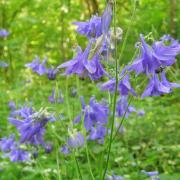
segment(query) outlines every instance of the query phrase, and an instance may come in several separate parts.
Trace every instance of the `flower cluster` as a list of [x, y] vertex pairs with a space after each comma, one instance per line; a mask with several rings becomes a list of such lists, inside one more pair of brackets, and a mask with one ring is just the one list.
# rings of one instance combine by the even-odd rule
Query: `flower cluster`
[[108, 44], [106, 40], [106, 37], [109, 32], [110, 25], [112, 18], [112, 5], [113, 4], [109, 3], [108, 4], [102, 16], [102, 17], [97, 16], [93, 16], [88, 22], [74, 22], [74, 24], [78, 26], [77, 31], [79, 34], [84, 35], [88, 38], [89, 42], [85, 50], [83, 51], [78, 45], [77, 50], [77, 54], [73, 59], [62, 64], [58, 66], [58, 69], [65, 68], [66, 68], [64, 75], [67, 75], [76, 74], [81, 77], [88, 77], [92, 80], [97, 80], [101, 78], [104, 75], [108, 76], [108, 74], [104, 69], [102, 62], [101, 64], [102, 56], [101, 56], [104, 52], [104, 51], [108, 50]]
[[24, 144], [25, 146], [30, 144], [31, 145], [35, 146], [36, 148], [40, 145], [44, 147], [45, 151], [49, 152], [50, 146], [44, 142], [44, 135], [46, 130], [45, 128], [46, 124], [50, 121], [51, 122], [55, 121], [55, 117], [51, 115], [47, 115], [46, 111], [41, 110], [38, 112], [34, 111], [31, 107], [25, 106], [19, 109], [16, 109], [14, 102], [10, 102], [9, 105], [11, 112], [9, 118], [9, 122], [14, 125], [17, 129], [19, 133], [20, 136], [18, 141], [16, 143], [14, 135], [12, 135], [8, 138], [2, 138], [1, 141], [1, 151], [6, 152], [8, 152], [8, 157], [10, 157], [10, 160], [15, 161], [24, 161], [28, 159], [29, 159], [29, 153], [20, 148], [20, 146]]
[[[121, 40], [122, 36], [122, 29], [117, 27], [115, 35], [110, 27], [113, 12], [112, 1], [109, 1], [102, 15], [103, 16], [93, 16], [89, 21], [83, 22], [73, 22], [77, 27], [77, 32], [81, 35], [86, 36], [88, 41], [87, 46], [84, 50], [78, 45], [76, 49], [76, 55], [70, 60], [59, 65], [55, 68], [51, 67], [47, 69], [47, 59], [45, 58], [41, 61], [38, 56], [30, 63], [24, 65], [29, 68], [34, 72], [41, 76], [45, 74], [49, 80], [55, 80], [58, 72], [65, 67], [65, 71], [62, 75], [67, 76], [75, 74], [81, 77], [88, 77], [93, 81], [97, 81], [104, 76], [109, 79], [100, 85], [100, 91], [110, 91], [110, 96], [113, 94], [117, 95], [117, 102], [114, 103], [114, 108], [113, 117], [119, 120], [121, 118], [127, 118], [132, 113], [137, 113], [140, 117], [145, 114], [144, 110], [138, 110], [133, 106], [128, 103], [129, 94], [136, 97], [138, 96], [131, 84], [131, 74], [134, 70], [136, 75], [145, 74], [149, 80], [148, 84], [142, 95], [142, 98], [149, 96], [158, 96], [170, 93], [173, 88], [179, 88], [180, 84], [170, 82], [166, 77], [166, 69], [173, 65], [176, 61], [176, 57], [180, 50], [180, 45], [177, 40], [174, 39], [168, 35], [163, 36], [159, 41], [154, 41], [152, 45], [147, 44], [144, 37], [141, 33], [140, 38], [141, 42], [139, 46], [140, 52], [133, 62], [125, 67], [121, 72], [117, 74], [117, 79], [110, 75], [110, 73], [105, 70], [105, 60], [109, 61], [110, 57], [109, 50], [112, 54], [117, 41]], [[38, 148], [42, 146], [46, 153], [50, 153], [53, 148], [52, 142], [47, 143], [45, 140], [46, 127], [49, 122], [55, 121], [54, 116], [43, 109], [36, 111], [31, 107], [25, 106], [17, 109], [15, 103], [12, 101], [8, 103], [11, 111], [9, 118], [9, 122], [14, 125], [18, 132], [18, 142], [13, 134], [8, 137], [1, 138], [0, 143], [0, 150], [5, 153], [5, 157], [9, 157], [11, 161], [15, 162], [19, 161], [23, 162], [29, 160], [31, 155], [28, 149], [30, 144], [36, 151], [32, 154], [35, 159], [38, 155]], [[112, 112], [110, 111], [109, 104], [103, 101], [98, 102], [94, 96], [90, 98], [88, 105], [86, 104], [83, 97], [81, 97], [81, 102], [82, 108], [80, 112], [73, 122], [68, 128], [68, 135], [65, 143], [60, 150], [63, 154], [68, 154], [76, 148], [83, 147], [86, 141], [96, 141], [102, 144], [104, 143], [105, 136], [109, 134], [109, 132], [113, 135], [112, 129], [108, 129], [108, 119]], [[57, 92], [53, 87], [52, 93], [48, 98], [49, 103], [63, 103], [64, 99], [61, 91]], [[125, 178], [115, 175], [108, 175], [107, 180], [121, 180]], [[157, 176], [159, 172], [147, 172], [143, 170], [142, 172], [150, 177]], [[114, 122], [120, 133], [125, 131], [121, 123]], [[0, 37], [7, 37], [9, 33], [5, 30], [0, 30]], [[79, 130], [79, 123], [82, 122], [84, 126], [84, 131]], [[77, 94], [77, 90], [73, 88], [72, 93], [73, 98]], [[0, 62], [0, 67], [7, 67], [6, 63]], [[111, 143], [109, 147], [111, 148]]]

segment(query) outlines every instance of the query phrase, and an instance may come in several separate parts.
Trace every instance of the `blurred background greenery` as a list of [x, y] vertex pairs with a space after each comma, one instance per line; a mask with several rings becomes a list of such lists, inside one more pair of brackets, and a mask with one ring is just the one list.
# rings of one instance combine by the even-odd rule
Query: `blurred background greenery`
[[[11, 33], [6, 39], [0, 38], [0, 59], [8, 63], [9, 67], [4, 69], [0, 68], [0, 137], [8, 134], [13, 128], [8, 124], [7, 119], [9, 112], [7, 106], [9, 101], [13, 100], [20, 105], [27, 101], [32, 101], [36, 107], [46, 106], [48, 97], [55, 83], [47, 81], [45, 77], [38, 77], [25, 68], [24, 64], [31, 61], [37, 55], [42, 58], [46, 56], [49, 64], [57, 65], [73, 57], [73, 47], [78, 44], [84, 48], [87, 43], [87, 39], [75, 33], [75, 27], [71, 22], [78, 21], [87, 21], [92, 15], [97, 13], [101, 14], [106, 4], [106, 0], [10, 0], [0, 0], [0, 29], [6, 29]], [[126, 130], [125, 135], [121, 136], [112, 147], [111, 168], [116, 174], [123, 175], [128, 179], [146, 179], [139, 173], [141, 169], [154, 170], [158, 170], [161, 174], [162, 179], [173, 180], [180, 179], [180, 153], [180, 133], [177, 131], [180, 126], [180, 116], [179, 112], [180, 106], [180, 91], [176, 89], [173, 96], [172, 94], [159, 98], [147, 98], [146, 100], [133, 102], [138, 108], [144, 108], [147, 116], [138, 118], [131, 117], [125, 124]], [[137, 5], [136, 13], [132, 24], [121, 64], [127, 63], [133, 56], [135, 50], [134, 45], [138, 40], [140, 33], [146, 35], [151, 32], [154, 38], [158, 39], [165, 34], [171, 34], [175, 39], [180, 39], [180, 3], [176, 0], [138, 0]], [[50, 161], [45, 157], [40, 159], [42, 169], [35, 166], [30, 165], [22, 171], [23, 165], [18, 165], [7, 162], [0, 158], [0, 179], [40, 179], [42, 172], [48, 174], [49, 180], [57, 177], [49, 174], [56, 168], [55, 156], [50, 155]], [[117, 23], [125, 33], [129, 25], [133, 8], [133, 1], [129, 0], [117, 0]], [[81, 89], [81, 93], [89, 98], [93, 94], [99, 97], [103, 96], [94, 85], [87, 81], [80, 82], [87, 87]], [[74, 171], [73, 167], [66, 168], [62, 164], [62, 174], [70, 179]], [[179, 70], [180, 62], [176, 63], [173, 80], [180, 78]], [[64, 82], [65, 78], [58, 77], [59, 87], [65, 90]], [[66, 108], [62, 105], [58, 105], [55, 109], [62, 113], [66, 113]], [[68, 88], [74, 87], [74, 78], [70, 78]], [[72, 104], [77, 105], [77, 99], [71, 98]], [[69, 161], [61, 156], [66, 164], [70, 166]], [[83, 160], [79, 166], [83, 167]], [[67, 177], [68, 171], [72, 172]]]

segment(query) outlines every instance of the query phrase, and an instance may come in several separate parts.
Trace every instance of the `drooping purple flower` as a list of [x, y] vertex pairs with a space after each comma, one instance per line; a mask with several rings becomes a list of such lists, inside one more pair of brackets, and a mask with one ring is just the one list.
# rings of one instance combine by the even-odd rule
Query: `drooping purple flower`
[[103, 125], [99, 124], [98, 123], [96, 127], [91, 127], [91, 128], [88, 138], [89, 140], [104, 139], [104, 137], [106, 134], [106, 129]]
[[64, 63], [57, 67], [60, 69], [61, 68], [66, 68], [66, 70], [64, 74], [65, 75], [77, 74], [78, 75], [81, 77], [89, 77], [93, 80], [97, 80], [103, 76], [103, 75], [107, 75], [107, 74], [102, 65], [100, 62], [100, 58], [98, 54], [95, 54], [90, 61], [89, 59], [88, 59], [91, 47], [91, 43], [89, 43], [87, 47], [83, 53], [80, 47], [78, 47], [78, 52], [76, 56], [76, 57], [69, 61]]
[[80, 76], [84, 76], [85, 67], [84, 66], [83, 62], [83, 58], [86, 58], [87, 60], [88, 57], [91, 45], [89, 44], [83, 53], [82, 48], [78, 46], [77, 49], [77, 53], [76, 57], [71, 60], [64, 63], [58, 66], [58, 69], [62, 68], [66, 68], [66, 70], [64, 74], [65, 75], [78, 74]]
[[2, 61], [0, 61], [0, 67], [4, 68], [8, 67], [8, 64], [6, 62]]
[[0, 29], [0, 37], [4, 38], [8, 36], [10, 33], [5, 29]]
[[143, 98], [147, 96], [158, 96], [172, 92], [172, 88], [179, 88], [180, 86], [180, 84], [174, 83], [169, 82], [166, 78], [165, 76], [165, 72], [163, 71], [161, 74], [161, 82], [159, 79], [157, 74], [154, 74], [150, 79], [150, 81], [142, 95], [142, 99]]
[[[136, 96], [136, 92], [134, 90], [131, 86], [130, 82], [129, 78], [130, 80], [130, 76], [128, 74], [126, 75], [120, 80], [119, 79], [118, 86], [118, 90], [119, 94], [121, 94], [123, 96], [129, 95], [127, 94], [130, 92], [135, 96]], [[113, 93], [115, 92], [116, 80], [114, 79], [110, 79], [110, 80], [106, 82], [103, 85], [102, 83], [101, 90], [104, 91], [111, 91], [109, 92]]]
[[[158, 69], [161, 67], [170, 66], [175, 63], [177, 54], [180, 52], [180, 45], [177, 40], [173, 40], [175, 39], [169, 37], [165, 37], [161, 38], [161, 41], [155, 41], [152, 46], [149, 46], [145, 41], [143, 35], [140, 35], [141, 41], [141, 53], [129, 67], [129, 71], [135, 71], [137, 75], [141, 73], [152, 74]], [[165, 44], [165, 41], [168, 41], [166, 40], [170, 41], [170, 44], [168, 45]]]
[[177, 48], [176, 49], [178, 53], [180, 51], [179, 47], [180, 49], [180, 45], [178, 41], [179, 40], [176, 40], [169, 35], [165, 35], [160, 38], [160, 39], [163, 43], [165, 45], [173, 48]]
[[66, 155], [70, 153], [70, 152], [69, 148], [65, 145], [66, 146], [62, 146], [60, 150], [62, 153]]
[[73, 120], [74, 125], [75, 124], [79, 123], [82, 118], [84, 121], [84, 126], [88, 134], [89, 134], [88, 138], [89, 140], [93, 140], [98, 139], [98, 140], [103, 139], [106, 133], [106, 129], [104, 126], [108, 121], [109, 110], [108, 106], [104, 102], [102, 103], [98, 103], [93, 96], [92, 98], [91, 98], [88, 105], [85, 104], [84, 99], [85, 98], [81, 97], [82, 110], [80, 114]]
[[10, 152], [9, 157], [12, 163], [13, 162], [22, 162], [29, 161], [30, 160], [30, 156], [29, 152], [23, 150], [19, 148], [15, 148]]
[[141, 43], [141, 52], [140, 56], [138, 56], [129, 68], [130, 71], [135, 71], [137, 75], [141, 73], [147, 73], [145, 74], [154, 73], [155, 69], [157, 69], [159, 66], [159, 64], [153, 56], [153, 52], [151, 47], [146, 43], [142, 34], [140, 35]]
[[53, 149], [53, 145], [51, 143], [47, 143], [44, 145], [45, 153], [47, 153], [47, 154], [52, 152]]
[[44, 141], [45, 127], [48, 121], [52, 121], [52, 116], [50, 116], [46, 117], [42, 112], [36, 112], [32, 111], [32, 108], [25, 107], [17, 111], [18, 113], [13, 117], [9, 117], [9, 121], [16, 127], [20, 134], [20, 143], [27, 143], [32, 144], [36, 146], [40, 144], [43, 145], [45, 144]]
[[8, 137], [10, 138], [2, 137], [4, 138], [0, 139], [0, 149], [2, 152], [6, 152], [11, 151], [15, 144], [15, 138], [14, 134], [12, 134]]
[[91, 39], [92, 38], [96, 38], [102, 35], [101, 19], [101, 17], [97, 16], [92, 16], [92, 17], [89, 21], [85, 22], [74, 22], [73, 24], [77, 25], [78, 26], [77, 31], [79, 34], [87, 36], [87, 38]]
[[84, 144], [84, 135], [83, 137], [82, 133], [78, 132], [75, 133], [70, 135], [70, 137], [69, 137], [67, 142], [68, 146], [73, 148], [82, 147]]
[[54, 68], [56, 69], [52, 68], [50, 68], [46, 70], [46, 73], [49, 80], [55, 80], [56, 78], [57, 72], [58, 74], [58, 69]]
[[11, 117], [19, 116], [24, 119], [28, 118], [30, 116], [34, 113], [32, 108], [27, 106], [25, 106], [21, 108], [14, 111], [13, 112], [13, 116]]
[[85, 107], [83, 111], [84, 111], [84, 124], [85, 128], [87, 131], [91, 130], [91, 128], [95, 125], [100, 124], [104, 125], [102, 124], [107, 124], [108, 120], [108, 118], [109, 110], [107, 106], [99, 103], [97, 102], [96, 101], [94, 97], [92, 97], [89, 102], [89, 105]]
[[130, 82], [129, 78], [130, 80], [130, 76], [127, 74], [123, 79], [119, 81], [118, 88], [119, 91], [122, 96], [124, 96], [128, 95], [128, 92], [131, 92], [132, 94], [132, 95], [136, 96], [136, 92], [134, 90], [131, 86]]
[[88, 72], [88, 76], [89, 76], [91, 80], [97, 80], [99, 79], [104, 75], [108, 76], [107, 72], [104, 69], [101, 63], [100, 62], [100, 57], [97, 53], [92, 59], [90, 63], [89, 60], [86, 59], [84, 62], [84, 64], [86, 68], [86, 69]]
[[40, 63], [40, 60], [38, 56], [36, 56], [36, 57], [32, 62], [25, 65], [27, 67], [32, 69], [32, 71], [40, 75], [40, 76], [46, 73], [47, 71], [45, 66], [47, 59], [45, 59], [47, 58], [43, 59], [42, 63]]
[[44, 127], [46, 124], [48, 120], [48, 119], [45, 118], [38, 122], [33, 122], [33, 119], [27, 119], [23, 121], [10, 119], [10, 122], [17, 127], [18, 130], [21, 136], [20, 139], [20, 143], [29, 143], [35, 145], [39, 145], [39, 144], [43, 145], [44, 143], [44, 139], [43, 139], [45, 131]]
[[180, 44], [178, 44], [178, 42], [174, 40], [174, 41], [171, 42], [170, 45], [166, 45], [162, 42], [164, 41], [158, 41], [154, 42], [152, 46], [153, 50], [153, 56], [155, 60], [156, 61], [160, 64], [158, 65], [163, 67], [167, 66], [170, 66], [176, 62], [176, 57], [177, 55], [180, 51]]
[[117, 100], [116, 111], [118, 117], [122, 117], [125, 116], [127, 118], [128, 117], [130, 113], [135, 112], [136, 112], [136, 109], [132, 106], [128, 106], [128, 101], [127, 96], [123, 96], [121, 97]]

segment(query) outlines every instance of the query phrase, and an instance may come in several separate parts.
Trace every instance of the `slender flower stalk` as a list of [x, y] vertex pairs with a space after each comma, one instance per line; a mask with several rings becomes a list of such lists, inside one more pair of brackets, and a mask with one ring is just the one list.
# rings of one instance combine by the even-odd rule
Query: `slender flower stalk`
[[83, 180], [83, 179], [80, 169], [78, 161], [76, 157], [75, 152], [73, 152], [74, 159], [75, 161], [78, 174], [78, 176], [79, 176], [81, 180]]
[[87, 139], [86, 142], [86, 152], [88, 163], [89, 168], [91, 176], [92, 179], [95, 180], [92, 170], [91, 164], [89, 156], [89, 152], [87, 143]]
[[[135, 15], [136, 9], [136, 0], [134, 2], [134, 8], [132, 14], [131, 21], [128, 27], [127, 31], [125, 35], [125, 38], [123, 42], [121, 51], [119, 57], [117, 57], [117, 40], [115, 40], [115, 59], [116, 67], [115, 65], [116, 79], [116, 83], [114, 96], [113, 109], [113, 114], [112, 118], [111, 131], [109, 143], [108, 150], [107, 159], [104, 172], [103, 174], [103, 178], [102, 179], [104, 180], [106, 175], [107, 170], [110, 156], [112, 141], [113, 143], [113, 135], [114, 125], [116, 109], [117, 92], [118, 90], [118, 69], [119, 63], [122, 58], [123, 53], [126, 45], [127, 40], [131, 26], [133, 20]], [[113, 5], [113, 16], [114, 32], [114, 33], [116, 37], [116, 0], [114, 0]], [[121, 120], [120, 127], [118, 127], [118, 131], [121, 128], [123, 120], [122, 122]]]
[[[113, 135], [114, 125], [115, 117], [116, 109], [116, 105], [118, 90], [118, 66], [117, 51], [117, 41], [115, 38], [115, 69], [116, 75], [115, 79], [116, 79], [115, 91], [114, 95], [113, 108], [113, 112], [111, 126], [111, 132], [109, 142], [108, 151], [106, 163], [105, 168], [103, 175], [103, 180], [105, 179], [106, 173], [108, 166], [110, 156], [112, 141]], [[113, 5], [113, 17], [114, 31], [115, 37], [116, 35], [116, 0], [114, 0]]]

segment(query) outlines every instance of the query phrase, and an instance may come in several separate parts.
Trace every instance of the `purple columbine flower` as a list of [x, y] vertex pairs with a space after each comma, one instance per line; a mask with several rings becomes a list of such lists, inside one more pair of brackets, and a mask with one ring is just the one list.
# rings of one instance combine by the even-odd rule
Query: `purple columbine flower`
[[179, 45], [178, 41], [172, 40], [172, 41], [169, 45], [165, 45], [163, 41], [158, 41], [154, 42], [153, 46], [152, 44], [153, 52], [153, 56], [156, 62], [157, 61], [159, 63], [159, 67], [162, 66], [162, 67], [169, 66], [170, 66], [176, 62], [176, 57], [179, 52], [180, 52], [180, 43]]
[[128, 117], [130, 113], [135, 112], [136, 112], [136, 110], [133, 106], [129, 106], [128, 108], [128, 103], [127, 96], [122, 96], [122, 97], [118, 99], [116, 107], [116, 112], [118, 117], [122, 117], [125, 116], [127, 118]]
[[[124, 76], [123, 79], [119, 80], [118, 85], [118, 90], [119, 94], [121, 94], [123, 96], [129, 95], [127, 94], [130, 92], [135, 96], [137, 96], [136, 92], [134, 90], [131, 86], [130, 82], [129, 78], [130, 80], [130, 76], [128, 74]], [[110, 79], [110, 80], [103, 84], [102, 83], [101, 90], [104, 91], [110, 91], [112, 93], [116, 92], [115, 91], [116, 80], [114, 79]]]
[[73, 122], [76, 124], [82, 119], [84, 120], [84, 126], [89, 135], [88, 139], [91, 140], [99, 139], [103, 139], [106, 133], [106, 129], [104, 126], [108, 121], [109, 109], [107, 105], [102, 103], [98, 103], [93, 96], [92, 98], [91, 98], [88, 105], [85, 104], [83, 97], [81, 97], [82, 111], [75, 119]]
[[41, 76], [42, 75], [46, 73], [47, 71], [45, 66], [47, 59], [45, 58], [42, 62], [41, 64], [40, 61], [40, 60], [38, 56], [36, 56], [36, 57], [32, 62], [25, 65], [27, 67], [33, 69], [31, 70]]
[[146, 43], [142, 34], [140, 35], [141, 43], [141, 52], [140, 56], [138, 56], [135, 60], [131, 66], [130, 64], [129, 70], [131, 71], [135, 71], [137, 76], [139, 74], [141, 73], [145, 73], [147, 74], [151, 73], [154, 73], [155, 69], [157, 69], [159, 66], [159, 64], [153, 56], [153, 52], [151, 47]]
[[62, 68], [66, 68], [66, 70], [64, 74], [65, 75], [77, 74], [78, 75], [81, 77], [89, 77], [93, 80], [97, 80], [103, 76], [104, 75], [108, 75], [104, 69], [101, 63], [100, 62], [100, 58], [98, 54], [95, 54], [90, 61], [88, 58], [90, 53], [91, 45], [91, 43], [89, 43], [87, 47], [83, 53], [80, 47], [77, 48], [78, 52], [76, 56], [76, 57], [69, 61], [64, 63], [59, 66], [58, 65], [58, 69]]
[[15, 148], [10, 152], [9, 157], [12, 162], [22, 162], [29, 161], [30, 160], [30, 156], [29, 152], [23, 150], [19, 148]]
[[49, 80], [55, 80], [56, 78], [57, 72], [58, 74], [58, 69], [54, 68], [56, 69], [50, 68], [46, 70], [46, 73]]
[[45, 144], [44, 141], [45, 127], [48, 122], [48, 121], [52, 121], [52, 116], [47, 117], [41, 112], [36, 112], [32, 111], [32, 108], [29, 108], [29, 110], [27, 107], [20, 109], [18, 114], [17, 114], [13, 117], [9, 117], [9, 121], [17, 128], [20, 134], [20, 143], [27, 143], [32, 144], [36, 146], [40, 144], [43, 145]]
[[84, 113], [84, 124], [86, 131], [90, 131], [92, 128], [98, 124], [107, 124], [108, 120], [108, 118], [109, 110], [107, 106], [99, 103], [97, 102], [96, 101], [94, 97], [92, 97], [89, 102], [89, 105], [84, 107], [83, 111]]
[[47, 144], [47, 143], [44, 145], [45, 153], [49, 154], [47, 153], [51, 153], [53, 149], [53, 145], [50, 143]]
[[0, 37], [4, 38], [8, 36], [10, 33], [5, 29], [1, 29], [0, 32]]
[[4, 68], [8, 67], [8, 64], [3, 61], [0, 61], [0, 67]]
[[106, 134], [106, 129], [103, 125], [99, 124], [98, 123], [96, 127], [92, 127], [89, 134], [88, 139], [89, 140], [104, 139], [104, 137]]
[[180, 84], [174, 83], [169, 82], [166, 78], [165, 76], [165, 72], [163, 71], [161, 74], [161, 82], [159, 79], [157, 74], [155, 74], [151, 77], [150, 81], [142, 95], [142, 99], [143, 98], [147, 96], [158, 96], [172, 92], [172, 88], [179, 88], [180, 86]]
[[176, 48], [176, 51], [179, 52], [180, 51], [179, 47], [180, 49], [180, 45], [178, 41], [179, 40], [176, 40], [169, 35], [165, 35], [163, 36], [159, 39], [163, 42], [164, 45], [174, 48]]
[[107, 34], [109, 30], [111, 21], [112, 21], [112, 2], [109, 2], [106, 7], [101, 17], [97, 16], [92, 16], [92, 17], [89, 21], [85, 22], [74, 22], [73, 24], [77, 25], [78, 26], [77, 31], [79, 34], [84, 35], [89, 39], [93, 38], [97, 38], [101, 36], [103, 34]]
[[7, 152], [12, 150], [15, 144], [15, 138], [14, 134], [12, 134], [8, 137], [10, 138], [2, 137], [4, 138], [0, 139], [0, 150], [3, 152]]
[[69, 146], [64, 145], [66, 146], [62, 146], [60, 150], [62, 153], [66, 155], [70, 153], [70, 151], [68, 147]]
[[78, 132], [75, 133], [70, 135], [70, 137], [69, 137], [67, 142], [68, 146], [73, 148], [82, 147], [84, 144], [84, 135], [83, 137], [82, 133]]
[[[161, 38], [161, 41], [155, 41], [151, 48], [145, 41], [143, 35], [140, 35], [142, 45], [141, 48], [141, 53], [129, 67], [129, 71], [135, 71], [137, 75], [141, 73], [144, 73], [149, 74], [153, 73], [161, 67], [170, 66], [175, 63], [177, 54], [180, 52], [180, 45], [177, 40], [173, 40], [175, 39], [169, 37], [165, 37]], [[170, 41], [170, 44], [168, 45], [165, 44], [166, 39]]]
[[142, 99], [143, 98], [147, 96], [159, 96], [163, 94], [166, 94], [171, 92], [171, 88], [168, 86], [163, 85], [163, 83], [159, 81], [158, 75], [156, 74], [154, 74], [152, 78], [151, 77], [150, 81], [142, 95]]
[[79, 34], [87, 36], [87, 38], [91, 39], [92, 38], [97, 38], [102, 35], [101, 21], [101, 17], [97, 16], [92, 16], [92, 17], [89, 21], [85, 22], [74, 22], [73, 24], [77, 25], [78, 26], [77, 31]]

